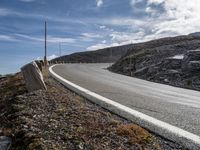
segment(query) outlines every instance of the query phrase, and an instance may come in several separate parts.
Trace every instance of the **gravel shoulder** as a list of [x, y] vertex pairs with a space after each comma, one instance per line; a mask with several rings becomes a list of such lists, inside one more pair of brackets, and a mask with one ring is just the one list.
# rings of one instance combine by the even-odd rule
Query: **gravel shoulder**
[[[0, 137], [9, 137], [12, 139], [12, 144], [10, 148], [14, 150], [23, 149], [27, 149], [31, 150], [35, 149], [39, 149], [43, 150], [48, 149], [64, 149], [75, 150], [79, 149], [92, 150], [102, 150], [109, 149], [124, 150], [128, 149], [139, 150], [143, 149], [146, 150], [181, 150], [186, 148], [155, 135], [131, 122], [128, 121], [92, 103], [77, 95], [60, 84], [46, 74], [45, 77], [45, 82], [48, 89], [47, 91], [41, 90], [29, 93], [27, 91], [20, 73], [11, 76], [0, 79], [0, 118], [1, 122], [0, 127]], [[0, 145], [1, 143], [1, 138], [0, 139]]]

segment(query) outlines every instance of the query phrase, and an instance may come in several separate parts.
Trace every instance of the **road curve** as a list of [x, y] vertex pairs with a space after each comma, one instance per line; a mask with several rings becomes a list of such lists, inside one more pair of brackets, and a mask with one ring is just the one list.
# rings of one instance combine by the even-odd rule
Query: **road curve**
[[122, 75], [110, 72], [105, 69], [110, 64], [64, 64], [62, 65], [58, 65], [52, 68], [54, 72], [66, 79], [87, 89], [105, 97], [111, 99], [124, 105], [139, 111], [143, 113], [158, 119], [173, 125], [200, 136], [200, 92], [186, 89], [179, 88], [161, 84], [151, 82]]

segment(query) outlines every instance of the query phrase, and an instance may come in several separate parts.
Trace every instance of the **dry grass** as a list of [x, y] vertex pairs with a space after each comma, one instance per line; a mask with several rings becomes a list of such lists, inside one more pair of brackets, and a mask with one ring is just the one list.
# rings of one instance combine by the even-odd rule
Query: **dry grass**
[[43, 67], [42, 70], [42, 72], [44, 79], [49, 77], [49, 70], [48, 69], [50, 68], [46, 67], [47, 68]]
[[27, 92], [27, 90], [25, 86], [25, 83], [24, 83], [22, 75], [19, 73], [16, 74], [16, 75], [8, 77], [7, 80], [3, 81], [1, 81], [0, 89], [1, 87], [0, 94], [0, 98], [4, 98], [8, 96], [13, 96], [22, 94]]
[[150, 133], [139, 126], [135, 124], [126, 124], [124, 125], [125, 124], [121, 125], [117, 128], [117, 134], [119, 134], [119, 135], [127, 137], [130, 144], [142, 144], [147, 143], [151, 141], [151, 137]]

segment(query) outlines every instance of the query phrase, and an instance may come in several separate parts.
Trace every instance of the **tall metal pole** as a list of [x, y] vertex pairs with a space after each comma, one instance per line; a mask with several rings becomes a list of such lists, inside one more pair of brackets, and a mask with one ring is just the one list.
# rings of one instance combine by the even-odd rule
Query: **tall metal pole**
[[47, 65], [47, 22], [45, 20], [45, 51], [44, 62], [45, 68]]
[[59, 55], [61, 58], [61, 43], [59, 41]]

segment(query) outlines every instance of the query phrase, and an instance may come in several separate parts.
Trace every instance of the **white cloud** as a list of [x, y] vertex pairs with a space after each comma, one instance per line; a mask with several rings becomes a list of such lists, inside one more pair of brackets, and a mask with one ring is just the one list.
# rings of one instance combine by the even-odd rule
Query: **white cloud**
[[53, 54], [49, 56], [47, 56], [48, 61], [49, 60], [51, 60], [59, 56], [56, 56], [58, 55]]
[[130, 0], [130, 3], [134, 8], [136, 4], [142, 2], [144, 0]]
[[[47, 42], [54, 43], [60, 43], [58, 42], [65, 43], [75, 43], [76, 41], [76, 39], [68, 38], [59, 37], [47, 36]], [[43, 42], [44, 40], [45, 39], [40, 37], [36, 37], [20, 34], [14, 34], [18, 37], [19, 37], [33, 41]]]
[[134, 26], [132, 25], [136, 26], [140, 26], [145, 24], [146, 22], [146, 20], [136, 19], [128, 17], [127, 18], [125, 17], [121, 18], [123, 17], [119, 17], [115, 18], [111, 18], [99, 20], [99, 21], [97, 20], [98, 23], [102, 23], [107, 25], [120, 26]]
[[[54, 54], [47, 56], [47, 60], [51, 60], [57, 58], [58, 56]], [[39, 57], [38, 56], [36, 60], [42, 60], [44, 58]]]
[[119, 46], [119, 44], [117, 43], [107, 44], [102, 43], [98, 44], [92, 45], [87, 48], [88, 51], [91, 51], [105, 48], [110, 47]]
[[83, 37], [90, 38], [101, 38], [102, 36], [98, 34], [92, 33], [83, 33], [81, 34]]
[[36, 15], [23, 13], [16, 11], [15, 11], [11, 9], [4, 8], [0, 8], [0, 16], [13, 16], [24, 17], [35, 18], [40, 16], [41, 18], [41, 15]]
[[159, 22], [155, 23], [153, 29], [156, 34], [160, 34], [168, 32], [171, 33], [175, 33], [178, 35], [183, 34], [187, 34], [193, 32], [199, 31], [200, 27], [200, 15], [199, 17], [200, 11], [200, 1], [198, 0], [166, 0], [164, 1], [148, 0], [155, 4], [163, 3], [163, 4], [165, 11], [159, 18]]
[[108, 41], [104, 40], [100, 43], [106, 44], [107, 42]]
[[41, 57], [37, 57], [36, 60], [41, 60]]
[[[106, 29], [106, 26], [126, 27], [127, 31], [122, 32], [116, 31], [110, 31], [107, 33], [110, 37], [111, 41], [110, 40], [111, 44], [100, 43], [89, 47], [89, 49], [101, 48], [105, 46], [105, 47], [109, 46], [113, 43], [120, 45], [126, 43], [130, 43], [141, 42], [145, 41], [169, 36], [184, 35], [194, 32], [200, 31], [200, 1], [198, 0], [147, 0], [146, 7], [144, 10], [148, 15], [141, 18], [133, 19], [135, 18], [113, 18], [103, 19], [96, 22], [100, 23], [105, 25], [99, 29]], [[143, 1], [144, 0], [130, 0], [131, 7], [132, 6]]]
[[0, 8], [0, 16], [6, 16], [10, 13], [9, 10], [4, 8]]
[[58, 42], [65, 43], [75, 43], [76, 41], [77, 40], [72, 38], [68, 38], [58, 37], [48, 36], [47, 39], [48, 42], [53, 43], [60, 43]]
[[36, 0], [21, 0], [19, 1], [26, 2], [32, 2]]
[[37, 13], [25, 13], [18, 11], [12, 10], [14, 9], [2, 8], [0, 6], [0, 17], [9, 16], [19, 17], [21, 18], [34, 19], [42, 21], [46, 20], [49, 21], [57, 22], [66, 23], [74, 23], [84, 25], [88, 25], [85, 21], [85, 20], [76, 19], [72, 18], [67, 18], [67, 19], [64, 17], [54, 17], [49, 15], [45, 15]]
[[96, 0], [96, 3], [97, 7], [101, 7], [103, 4], [103, 0]]
[[80, 37], [81, 40], [86, 42], [90, 42], [96, 40], [94, 39], [102, 38], [102, 36], [98, 34], [92, 33], [82, 33]]
[[132, 37], [131, 38], [130, 34], [121, 32], [112, 32], [114, 33], [110, 34], [111, 40], [117, 42], [118, 43], [122, 43], [122, 42], [130, 40]]
[[95, 50], [101, 49], [107, 47], [108, 47], [108, 45], [101, 43], [99, 44], [97, 44], [89, 46], [86, 50], [90, 51]]
[[118, 46], [128, 44], [140, 42], [150, 40], [145, 38], [144, 37], [144, 32], [141, 30], [136, 33], [132, 33], [120, 32], [114, 32], [109, 35], [111, 38], [111, 42], [109, 43], [105, 40], [101, 41], [101, 43], [99, 43], [92, 45], [87, 48], [87, 50], [94, 50], [110, 47]]
[[[100, 25], [99, 28], [99, 29], [104, 30], [107, 32], [113, 32], [114, 30], [113, 29], [108, 27], [104, 25]], [[102, 19], [104, 20], [100, 20], [103, 21], [100, 23], [104, 22], [106, 22], [106, 20]], [[106, 24], [108, 24], [109, 21], [108, 20]], [[99, 23], [101, 22], [97, 22]], [[111, 22], [110, 24], [112, 24]]]
[[34, 37], [22, 34], [15, 34], [18, 38], [22, 38], [27, 39], [31, 41], [36, 41], [43, 42], [45, 40], [42, 38]]
[[18, 41], [15, 37], [6, 35], [0, 35], [0, 41], [6, 41], [13, 42]]
[[160, 4], [164, 2], [166, 0], [148, 0], [148, 4]]
[[103, 26], [99, 26], [100, 29], [106, 29], [106, 26], [102, 25]]

